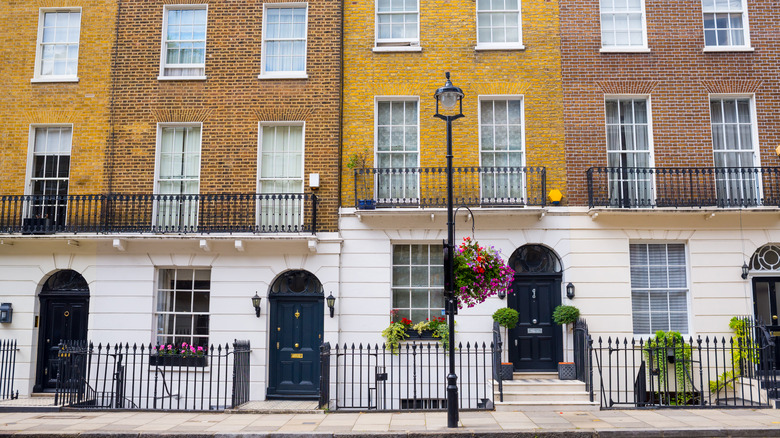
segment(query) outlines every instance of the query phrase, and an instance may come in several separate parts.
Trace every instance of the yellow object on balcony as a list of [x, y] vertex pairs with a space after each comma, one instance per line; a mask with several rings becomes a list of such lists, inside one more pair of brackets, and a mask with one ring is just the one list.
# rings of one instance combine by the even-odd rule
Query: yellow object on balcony
[[562, 195], [561, 191], [557, 189], [554, 189], [549, 192], [548, 197], [550, 201], [553, 205], [558, 205], [561, 201], [563, 196]]

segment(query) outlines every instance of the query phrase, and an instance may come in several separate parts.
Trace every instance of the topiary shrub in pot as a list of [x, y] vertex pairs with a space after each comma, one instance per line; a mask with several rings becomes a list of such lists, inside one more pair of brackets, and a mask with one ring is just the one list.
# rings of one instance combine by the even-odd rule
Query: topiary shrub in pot
[[554, 310], [552, 316], [555, 323], [559, 325], [568, 324], [572, 324], [576, 322], [580, 315], [580, 311], [577, 307], [569, 305], [558, 305]]
[[[497, 310], [496, 310], [492, 316], [493, 320], [506, 329], [513, 329], [517, 324], [519, 320], [519, 315], [516, 310], [509, 308], [502, 308]], [[502, 362], [501, 365], [500, 375], [502, 380], [513, 380], [514, 365], [511, 362], [507, 363]], [[506, 332], [504, 338], [508, 339]]]

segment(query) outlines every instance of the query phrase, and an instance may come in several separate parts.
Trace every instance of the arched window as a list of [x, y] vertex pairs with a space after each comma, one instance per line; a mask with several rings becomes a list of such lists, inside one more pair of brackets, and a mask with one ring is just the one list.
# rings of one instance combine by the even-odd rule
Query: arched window
[[556, 254], [548, 248], [541, 245], [525, 245], [514, 252], [509, 260], [509, 266], [518, 274], [528, 273], [539, 274], [557, 274], [562, 272], [562, 265]]
[[750, 264], [750, 271], [780, 271], [780, 247], [776, 244], [767, 244], [756, 250], [751, 259]]
[[323, 287], [318, 278], [306, 270], [292, 270], [284, 273], [277, 278], [272, 285], [270, 290], [270, 294], [285, 294], [308, 295], [324, 295]]
[[63, 270], [54, 274], [48, 278], [42, 287], [41, 293], [74, 292], [89, 292], [89, 288], [87, 283], [83, 276], [74, 270]]

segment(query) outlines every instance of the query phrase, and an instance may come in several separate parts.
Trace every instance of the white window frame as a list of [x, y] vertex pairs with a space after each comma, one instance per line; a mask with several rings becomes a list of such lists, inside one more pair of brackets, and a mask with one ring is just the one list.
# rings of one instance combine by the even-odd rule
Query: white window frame
[[[176, 336], [187, 337], [191, 340], [187, 343], [192, 345], [192, 341], [195, 336], [201, 338], [205, 336], [201, 335], [197, 335], [190, 333], [186, 335], [167, 334], [158, 334], [158, 315], [178, 314], [201, 315], [207, 316], [209, 320], [209, 327], [208, 334], [204, 337], [210, 341], [212, 329], [212, 319], [211, 319], [213, 283], [213, 268], [209, 266], [202, 267], [198, 266], [155, 266], [154, 291], [154, 301], [152, 339], [153, 344], [157, 346], [162, 345], [158, 343], [158, 336], [171, 336], [175, 339]], [[208, 291], [209, 299], [209, 308], [208, 312], [193, 312], [159, 311], [158, 306], [160, 295], [160, 278], [164, 271], [169, 271], [171, 270], [175, 271], [182, 270], [187, 270], [196, 271], [209, 271], [209, 287]], [[178, 348], [181, 352], [181, 344], [178, 345], [173, 345], [174, 349]], [[211, 343], [207, 341], [209, 347]]]
[[[301, 126], [301, 166], [300, 170], [301, 178], [301, 194], [305, 193], [306, 188], [305, 181], [306, 145], [306, 125], [305, 121], [263, 121], [258, 124], [257, 172], [256, 177], [256, 193], [259, 195], [263, 194], [261, 191], [261, 182], [263, 144], [263, 128]], [[269, 224], [262, 223], [263, 216], [260, 202], [256, 202], [256, 208], [255, 217], [257, 226], [268, 225], [297, 226], [300, 227], [304, 225], [305, 216], [304, 218], [305, 200], [302, 200], [297, 213], [297, 219], [287, 223], [281, 223], [274, 221]]]
[[680, 331], [681, 335], [690, 336], [694, 336], [693, 325], [693, 312], [692, 303], [693, 305], [691, 282], [691, 268], [692, 266], [690, 248], [689, 242], [668, 240], [631, 240], [628, 247], [629, 269], [630, 313], [632, 321], [632, 332], [635, 337], [643, 337], [654, 336], [656, 333], [644, 333], [634, 332], [633, 323], [633, 292], [634, 288], [631, 280], [630, 245], [636, 244], [643, 245], [663, 244], [661, 245], [680, 244], [684, 246], [685, 266], [686, 284], [685, 288], [686, 292], [686, 312], [687, 326], [685, 332]]
[[[437, 289], [437, 287], [431, 286], [430, 274], [428, 280], [428, 285], [424, 287], [419, 287], [411, 286], [412, 280], [410, 271], [410, 286], [394, 286], [394, 269], [395, 265], [393, 259], [395, 247], [403, 245], [407, 246], [420, 245], [428, 247], [428, 253], [430, 257], [430, 246], [437, 246], [442, 247], [441, 243], [425, 241], [412, 241], [400, 240], [391, 242], [391, 245], [388, 264], [391, 268], [390, 291], [390, 310], [397, 309], [394, 305], [394, 293], [396, 289], [425, 289], [429, 291]], [[430, 307], [430, 297], [427, 308], [430, 318], [444, 316], [440, 314], [432, 314], [430, 309], [440, 309], [438, 308]], [[444, 273], [442, 269], [442, 283], [440, 287], [442, 294], [442, 306], [444, 306]], [[413, 309], [410, 295], [410, 313], [409, 317], [414, 323], [421, 322], [412, 320], [411, 310]], [[429, 264], [424, 266], [430, 267], [442, 265], [430, 264], [430, 258], [429, 259]], [[424, 265], [411, 265], [411, 260], [409, 266], [422, 266]]]
[[44, 18], [46, 13], [57, 12], [67, 12], [72, 13], [77, 11], [80, 15], [79, 38], [79, 58], [81, 55], [81, 41], [80, 37], [81, 27], [84, 17], [81, 7], [48, 7], [39, 9], [38, 30], [36, 44], [36, 52], [33, 78], [31, 79], [31, 83], [59, 82], [79, 82], [78, 71], [78, 58], [76, 65], [76, 75], [45, 75], [41, 74], [43, 50], [43, 41]]
[[[180, 123], [174, 122], [166, 122], [164, 123], [157, 123], [156, 136], [155, 164], [154, 173], [154, 183], [153, 194], [160, 195], [160, 189], [161, 152], [162, 140], [162, 132], [163, 128], [178, 128], [199, 127], [200, 131], [198, 163], [198, 188], [195, 194], [199, 194], [200, 190], [203, 150], [203, 126], [202, 122], [184, 122]], [[154, 202], [153, 211], [152, 224], [156, 226], [160, 226], [158, 222], [158, 202]], [[199, 215], [199, 211], [195, 211], [194, 226], [197, 226]]]
[[[758, 125], [756, 103], [755, 94], [747, 93], [713, 93], [708, 96], [708, 107], [711, 107], [712, 100], [727, 100], [748, 99], [750, 103], [751, 131], [751, 140], [753, 147], [752, 151], [753, 155], [753, 168], [761, 168], [761, 162]], [[710, 121], [711, 149], [713, 152], [713, 166], [718, 167], [715, 160], [715, 149], [714, 147], [715, 141], [712, 137], [712, 117], [710, 108]], [[763, 199], [763, 184], [760, 182], [760, 175], [756, 175], [759, 179], [756, 183], [757, 194], [758, 200]], [[733, 149], [728, 150], [733, 151]]]
[[[502, 50], [524, 50], [522, 24], [522, 0], [517, 0], [518, 4], [517, 14], [518, 16], [518, 42], [503, 42], [499, 43], [491, 42], [479, 42], [479, 15], [482, 13], [490, 13], [496, 11], [490, 10], [480, 11], [477, 9], [479, 0], [476, 0], [475, 5], [476, 33], [477, 43], [475, 47], [475, 51]], [[500, 12], [506, 13], [509, 11], [501, 11]]]
[[[380, 14], [378, 4], [379, 0], [375, 0], [374, 5], [375, 32], [375, 43], [372, 50], [375, 52], [419, 52], [423, 50], [420, 44], [420, 20], [421, 22], [420, 0], [416, 0], [417, 7], [416, 11], [417, 17], [417, 38], [383, 39], [379, 39], [379, 16]], [[394, 12], [397, 13], [412, 13], [410, 12]]]
[[[160, 65], [158, 80], [206, 80], [205, 69], [207, 48], [208, 44], [208, 4], [171, 4], [169, 5], [164, 5], [163, 12]], [[170, 66], [166, 65], [167, 51], [166, 42], [167, 44], [168, 12], [171, 10], [188, 10], [205, 10], [207, 15], [207, 19], [205, 27], [204, 40], [205, 45], [204, 50], [204, 64], [173, 64]], [[203, 75], [180, 76], [166, 76], [165, 71], [166, 67], [187, 69], [188, 68], [203, 68]]]
[[[33, 195], [33, 166], [35, 153], [34, 153], [36, 133], [38, 129], [57, 128], [71, 128], [71, 150], [69, 155], [71, 168], [72, 167], [73, 149], [74, 127], [73, 123], [68, 123], [62, 124], [54, 123], [52, 124], [32, 124], [29, 126], [28, 143], [28, 151], [26, 171], [25, 176], [24, 195], [28, 196]], [[31, 206], [28, 201], [24, 207], [23, 212], [24, 210], [23, 218], [28, 218], [27, 214], [30, 210]], [[70, 167], [69, 170], [68, 181], [69, 191], [70, 189]], [[62, 225], [66, 224], [58, 224]]]
[[730, 10], [711, 12], [704, 11], [704, 5], [702, 0], [702, 22], [703, 52], [721, 52], [744, 51], [754, 51], [750, 41], [750, 35], [747, 0], [742, 0], [743, 4], [743, 9], [738, 12], [742, 14], [743, 28], [743, 38], [744, 44], [740, 45], [726, 45], [722, 46], [706, 44], [706, 30], [704, 27], [704, 15], [710, 13], [716, 14], [719, 13], [738, 13]]
[[[288, 2], [286, 3], [263, 3], [263, 9], [262, 32], [261, 61], [261, 72], [258, 77], [260, 79], [308, 79], [308, 35], [309, 13], [308, 2]], [[301, 8], [305, 9], [306, 15], [306, 21], [304, 39], [304, 69], [301, 71], [286, 71], [266, 72], [267, 39], [266, 35], [267, 11], [272, 8], [276, 9], [287, 8]]]
[[[378, 142], [378, 107], [380, 102], [417, 102], [417, 163], [415, 167], [420, 167], [421, 159], [421, 146], [420, 142], [421, 136], [420, 128], [421, 124], [420, 117], [420, 100], [419, 96], [403, 95], [405, 96], [375, 96], [374, 103], [374, 143], [373, 147], [375, 168], [377, 168], [379, 163]], [[374, 181], [374, 193], [376, 194], [378, 202], [387, 198], [379, 198], [378, 195], [379, 180], [381, 175], [376, 174]], [[419, 173], [417, 176], [417, 189], [416, 198], [403, 198], [411, 200], [420, 200], [421, 192]]]
[[641, 13], [643, 45], [639, 46], [623, 45], [619, 45], [605, 46], [603, 38], [603, 22], [602, 15], [605, 14], [601, 9], [600, 3], [599, 6], [599, 34], [601, 42], [600, 52], [604, 53], [615, 52], [635, 52], [639, 53], [646, 52], [650, 52], [648, 41], [647, 27], [646, 0], [640, 0], [641, 6]]
[[[519, 100], [521, 108], [521, 148], [520, 152], [522, 165], [521, 163], [520, 167], [526, 167], [527, 162], [526, 147], [525, 101], [524, 95], [478, 95], [478, 121], [478, 137], [479, 159], [479, 166], [483, 168], [482, 157], [483, 150], [482, 139], [482, 101], [508, 101]], [[524, 171], [522, 174], [522, 198], [525, 199], [527, 192], [527, 175]], [[484, 199], [483, 186], [482, 180], [480, 183], [480, 199]]]
[[[609, 146], [609, 133], [607, 121], [607, 102], [615, 100], [645, 100], [647, 110], [648, 150], [649, 156], [648, 163], [648, 168], [655, 168], [654, 138], [653, 131], [652, 102], [650, 94], [605, 94], [604, 101], [605, 140], [605, 149], [607, 161], [607, 165], [609, 168], [609, 156], [617, 151], [610, 151]], [[651, 201], [654, 206], [657, 198], [656, 193], [657, 184], [656, 183], [656, 173], [653, 171], [650, 181], [653, 198]], [[612, 195], [610, 193], [610, 200]]]

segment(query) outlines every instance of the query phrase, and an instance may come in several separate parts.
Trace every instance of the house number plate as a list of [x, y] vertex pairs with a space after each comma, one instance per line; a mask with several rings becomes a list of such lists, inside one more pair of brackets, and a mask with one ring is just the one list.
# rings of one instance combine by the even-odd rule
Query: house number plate
[[301, 359], [303, 358], [303, 354], [301, 353], [292, 353], [291, 356], [292, 359]]
[[541, 328], [528, 328], [527, 331], [528, 334], [541, 334], [543, 333], [543, 329]]

